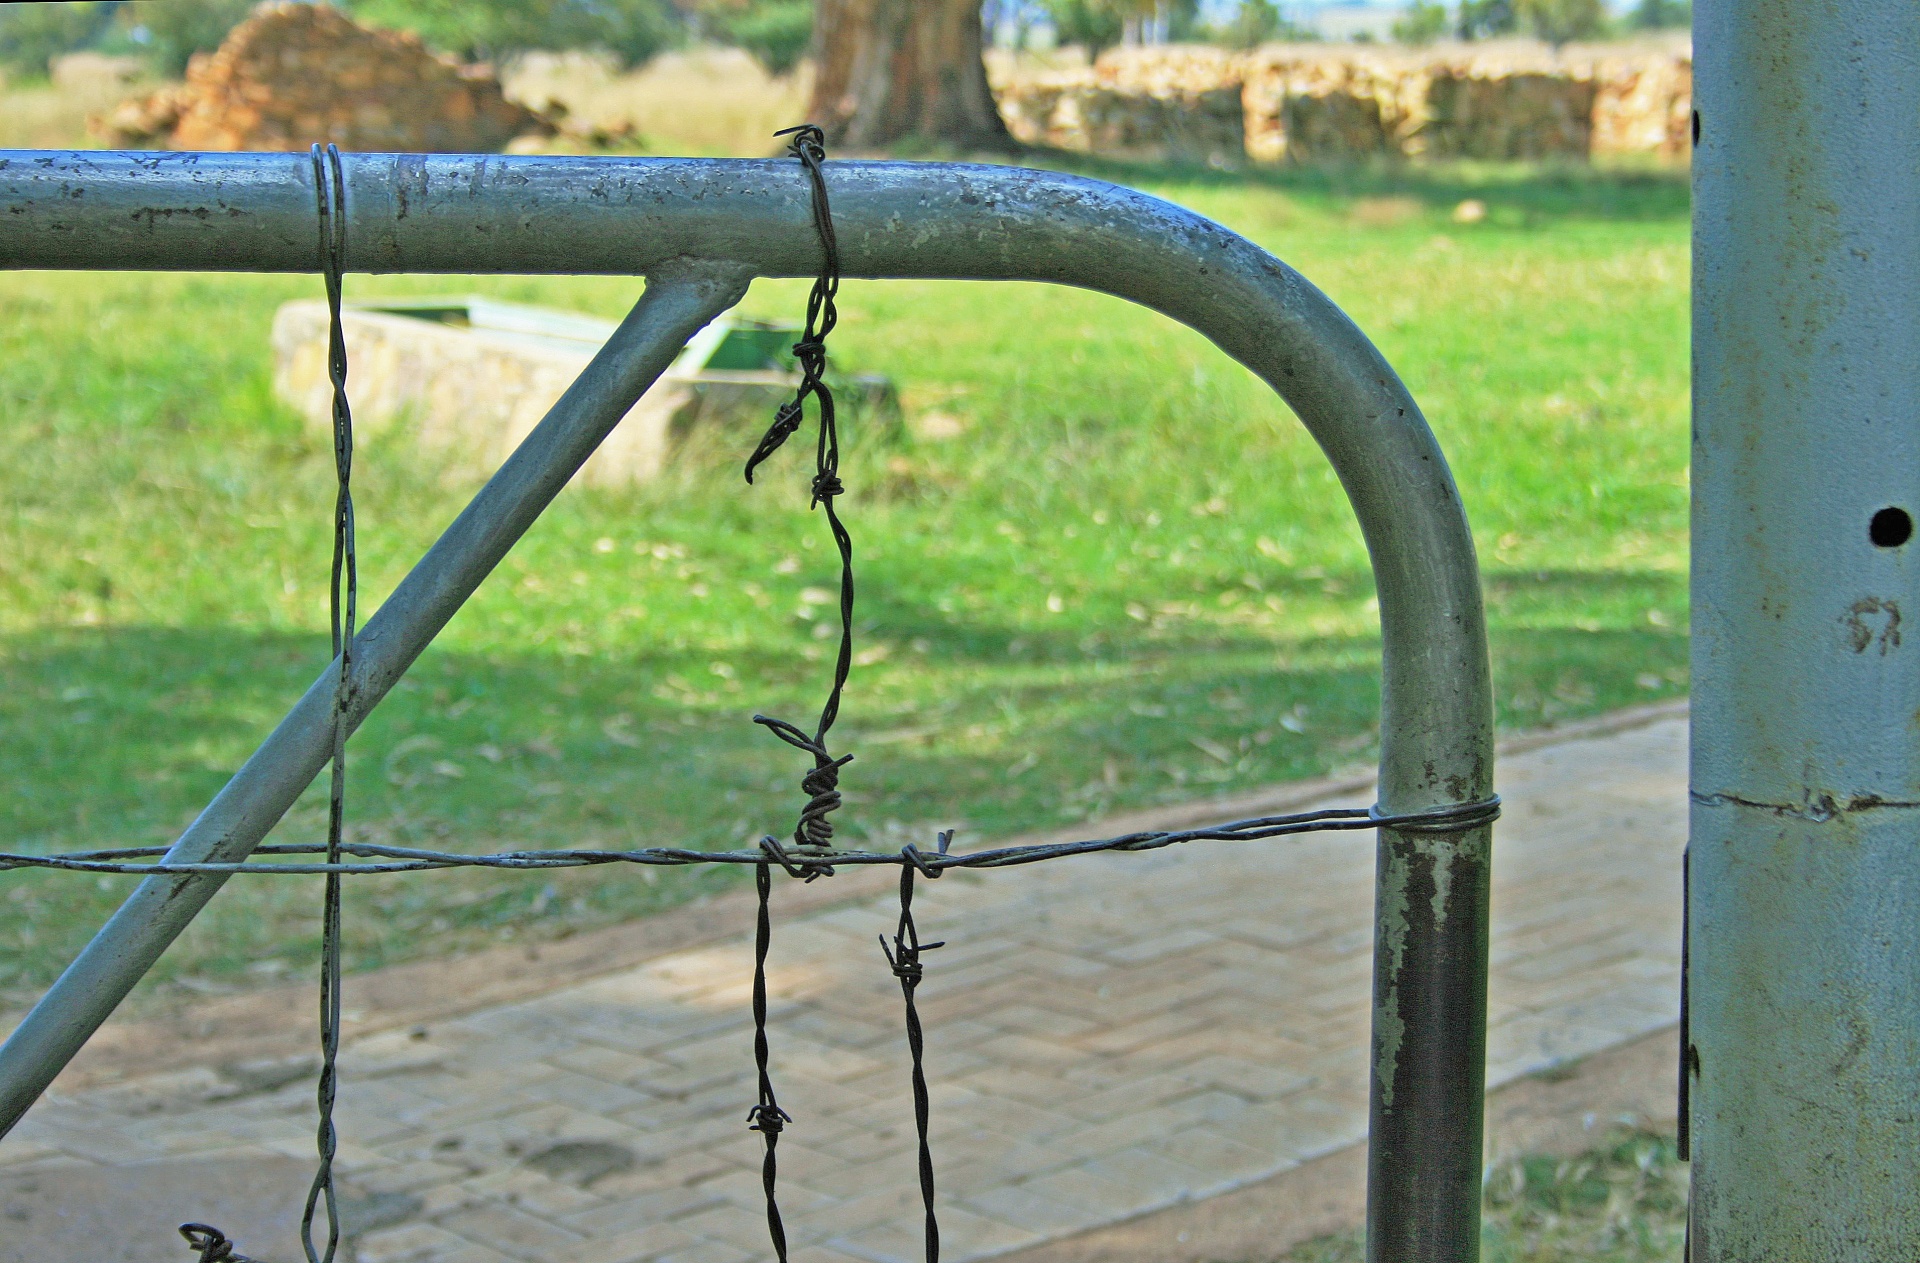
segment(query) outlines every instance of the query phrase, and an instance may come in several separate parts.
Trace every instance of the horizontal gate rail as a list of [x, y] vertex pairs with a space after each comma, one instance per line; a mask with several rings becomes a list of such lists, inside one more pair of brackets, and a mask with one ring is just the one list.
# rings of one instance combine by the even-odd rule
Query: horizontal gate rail
[[[1414, 400], [1366, 336], [1315, 286], [1257, 246], [1194, 213], [1137, 192], [1071, 176], [1008, 167], [835, 161], [825, 166], [845, 277], [1030, 280], [1067, 284], [1130, 299], [1192, 327], [1276, 389], [1309, 429], [1340, 477], [1369, 547], [1380, 605], [1383, 663], [1379, 808], [1394, 815], [1483, 800], [1492, 792], [1492, 707], [1484, 618], [1472, 538], [1446, 462]], [[614, 339], [355, 640], [368, 706], [402, 673], [692, 333], [738, 299], [751, 276], [813, 276], [821, 263], [804, 174], [792, 162], [437, 155], [347, 155], [347, 269], [354, 272], [646, 274], [649, 290]], [[1369, 1186], [1369, 1254], [1378, 1263], [1476, 1259], [1478, 1252], [1488, 921], [1490, 828], [1445, 835], [1382, 830], [1378, 845]], [[313, 172], [306, 155], [0, 152], [0, 265], [8, 268], [316, 272]], [[17, 1120], [221, 883], [215, 876], [148, 878], [0, 1050], [0, 1134]], [[332, 671], [321, 678], [168, 854], [171, 860], [245, 857], [324, 764]]]

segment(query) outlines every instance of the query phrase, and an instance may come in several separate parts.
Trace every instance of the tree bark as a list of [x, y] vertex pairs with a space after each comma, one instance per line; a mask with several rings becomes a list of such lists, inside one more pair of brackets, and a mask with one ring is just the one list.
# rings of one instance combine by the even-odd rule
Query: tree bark
[[1001, 151], [1017, 148], [999, 114], [985, 74], [980, 0], [818, 0], [814, 28], [815, 83], [809, 117], [824, 128], [831, 143], [856, 149], [872, 149], [905, 140]]

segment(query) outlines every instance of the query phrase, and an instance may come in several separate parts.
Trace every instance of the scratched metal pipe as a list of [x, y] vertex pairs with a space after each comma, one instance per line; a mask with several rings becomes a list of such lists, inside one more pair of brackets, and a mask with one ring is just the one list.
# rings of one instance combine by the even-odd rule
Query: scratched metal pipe
[[[1328, 456], [1352, 503], [1372, 558], [1381, 609], [1383, 652], [1381, 807], [1394, 814], [1481, 799], [1493, 789], [1492, 707], [1483, 613], [1472, 539], [1451, 473], [1415, 402], [1373, 345], [1325, 295], [1276, 258], [1218, 225], [1160, 200], [1095, 181], [1017, 168], [831, 161], [826, 169], [845, 276], [1040, 280], [1098, 290], [1140, 303], [1193, 327], [1270, 384], [1292, 407]], [[347, 156], [351, 272], [646, 273], [696, 260], [733, 262], [760, 276], [811, 276], [820, 262], [804, 175], [792, 162], [392, 155]], [[1490, 829], [1442, 838], [1383, 831], [1379, 840], [1368, 1252], [1376, 1263], [1460, 1263], [1478, 1256]], [[0, 153], [0, 266], [312, 272], [315, 260], [311, 164], [295, 155]], [[0, 1128], [23, 1111], [24, 1070], [0, 1048]]]
[[1910, 536], [1920, 511], [1920, 15], [1912, 0], [1699, 0], [1696, 9], [1693, 529], [1693, 797], [1689, 861], [1688, 1028], [1693, 1258], [1721, 1263], [1855, 1263], [1920, 1258], [1920, 644], [1914, 635], [1920, 560]]

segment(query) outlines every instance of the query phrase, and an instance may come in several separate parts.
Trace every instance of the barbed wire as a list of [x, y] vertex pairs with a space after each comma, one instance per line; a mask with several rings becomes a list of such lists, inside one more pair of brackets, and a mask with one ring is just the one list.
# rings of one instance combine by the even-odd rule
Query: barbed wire
[[[753, 718], [782, 741], [813, 756], [814, 768], [804, 776], [800, 787], [809, 797], [792, 834], [795, 846], [808, 853], [830, 848], [834, 829], [830, 816], [844, 802], [838, 788], [840, 772], [854, 758], [850, 753], [834, 758], [827, 746], [827, 736], [837, 718], [853, 662], [855, 583], [852, 537], [836, 511], [835, 500], [847, 490], [838, 475], [840, 456], [835, 398], [825, 379], [827, 364], [826, 339], [836, 326], [841, 264], [824, 175], [824, 131], [815, 124], [803, 124], [775, 133], [789, 138], [789, 153], [800, 162], [809, 184], [811, 213], [822, 250], [822, 264], [810, 291], [802, 336], [792, 348], [802, 376], [792, 399], [784, 402], [743, 469], [749, 485], [758, 466], [781, 448], [803, 423], [805, 402], [815, 400], [818, 428], [810, 506], [823, 509], [840, 561], [839, 639], [831, 685], [812, 736], [791, 723], [759, 714]], [[808, 865], [802, 873], [809, 882], [831, 871]]]
[[[1096, 839], [1007, 845], [966, 852], [949, 851], [952, 831], [942, 832], [939, 847], [930, 853], [909, 845], [897, 851], [845, 850], [794, 852], [768, 837], [757, 848], [719, 851], [679, 848], [525, 850], [474, 854], [348, 841], [340, 843], [340, 852], [378, 863], [164, 862], [166, 847], [138, 847], [39, 855], [0, 852], [0, 871], [31, 868], [150, 876], [229, 875], [377, 875], [459, 868], [542, 870], [621, 864], [662, 867], [778, 863], [795, 877], [805, 877], [805, 868], [910, 864], [928, 875], [952, 870], [1004, 868], [1103, 852], [1139, 853], [1196, 841], [1250, 841], [1311, 833], [1391, 829], [1403, 832], [1445, 834], [1464, 832], [1493, 823], [1500, 816], [1499, 797], [1407, 813], [1384, 814], [1377, 808], [1331, 808], [1299, 813], [1251, 818], [1179, 830], [1144, 831]], [[292, 856], [328, 853], [325, 843], [263, 843], [254, 853]]]
[[[348, 359], [341, 313], [346, 243], [346, 185], [340, 152], [334, 144], [311, 147], [320, 229], [320, 254], [329, 314], [328, 358], [336, 481], [330, 599], [332, 649], [339, 663], [332, 716], [332, 754], [325, 852], [329, 865], [339, 865], [345, 836], [346, 748], [353, 697], [353, 649], [357, 620], [356, 520], [351, 485], [354, 433], [347, 391]], [[321, 1060], [317, 1086], [318, 1123], [316, 1138], [318, 1165], [303, 1207], [300, 1238], [309, 1263], [333, 1263], [342, 1237], [333, 1166], [339, 1146], [334, 1116], [338, 1087], [342, 975], [342, 873], [329, 871], [323, 901], [321, 978], [319, 992]], [[313, 1234], [316, 1217], [323, 1208], [326, 1222], [325, 1245], [316, 1249]]]
[[[878, 939], [890, 970], [900, 983], [903, 995], [917, 1141], [917, 1163], [924, 1215], [923, 1244], [925, 1263], [939, 1263], [940, 1234], [936, 1211], [935, 1173], [930, 1141], [930, 1097], [925, 1070], [924, 1030], [917, 1007], [916, 992], [924, 977], [920, 954], [946, 946], [944, 941], [922, 943], [912, 911], [916, 865], [901, 865], [899, 899], [900, 915], [891, 950], [884, 935]], [[939, 877], [939, 872], [931, 872], [928, 877]]]
[[[839, 642], [830, 688], [812, 735], [784, 720], [756, 714], [753, 719], [787, 744], [813, 756], [814, 766], [800, 782], [807, 799], [791, 836], [795, 847], [809, 857], [831, 850], [834, 825], [830, 817], [844, 802], [838, 788], [840, 772], [854, 757], [848, 753], [835, 758], [826, 745], [851, 671], [855, 590], [852, 540], [834, 505], [846, 489], [838, 476], [839, 443], [834, 396], [825, 379], [828, 336], [836, 325], [840, 261], [824, 175], [824, 133], [817, 125], [804, 124], [775, 133], [789, 138], [789, 153], [800, 162], [808, 181], [812, 215], [822, 251], [822, 264], [810, 291], [802, 336], [792, 349], [803, 376], [792, 398], [777, 408], [775, 418], [746, 463], [743, 477], [752, 485], [755, 469], [800, 429], [808, 397], [815, 399], [818, 427], [810, 507], [822, 507], [837, 548], [840, 565]], [[777, 1263], [788, 1263], [788, 1244], [778, 1200], [776, 1155], [779, 1136], [792, 1118], [778, 1105], [769, 1071], [766, 961], [770, 943], [771, 861], [776, 855], [785, 872], [809, 882], [834, 873], [833, 867], [809, 859], [796, 865], [772, 836], [766, 836], [755, 871], [757, 898], [756, 948], [752, 982], [754, 1047], [758, 1076], [758, 1101], [748, 1112], [749, 1128], [762, 1134], [764, 1145], [762, 1169], [766, 1219]]]

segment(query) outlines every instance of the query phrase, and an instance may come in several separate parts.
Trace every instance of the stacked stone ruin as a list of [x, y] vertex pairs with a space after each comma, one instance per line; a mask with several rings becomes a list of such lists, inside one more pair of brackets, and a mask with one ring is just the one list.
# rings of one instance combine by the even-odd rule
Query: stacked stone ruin
[[[1111, 50], [1090, 66], [996, 75], [995, 90], [1010, 131], [1024, 143], [1098, 154], [1214, 163], [1347, 161], [1374, 158], [1580, 159], [1613, 154], [1685, 155], [1690, 133], [1691, 53], [1682, 46], [1563, 50], [1513, 43], [1460, 45], [1424, 50], [1348, 45], [1271, 45], [1244, 54], [1197, 44]], [[112, 146], [218, 150], [299, 150], [318, 140], [362, 151], [490, 152], [566, 128], [563, 109], [536, 112], [507, 98], [494, 71], [434, 54], [413, 34], [362, 27], [328, 4], [264, 4], [214, 52], [194, 58], [185, 82], [124, 104], [96, 123], [96, 132]]]
[[315, 142], [333, 142], [350, 151], [493, 152], [519, 136], [549, 130], [543, 117], [507, 99], [491, 67], [466, 65], [432, 53], [414, 34], [362, 27], [328, 4], [279, 3], [264, 5], [232, 31], [217, 51], [194, 57], [184, 83], [124, 104], [96, 123], [96, 129], [108, 143], [126, 146], [156, 143], [187, 150], [300, 150]]
[[1275, 44], [1247, 53], [1188, 46], [1113, 50], [1088, 67], [1009, 77], [995, 86], [1009, 127], [1022, 142], [1084, 152], [1218, 162], [1323, 162], [1373, 158], [1584, 159], [1600, 155], [1644, 154], [1675, 158], [1688, 152], [1692, 56], [1679, 48], [1560, 52], [1511, 44], [1420, 50]]

